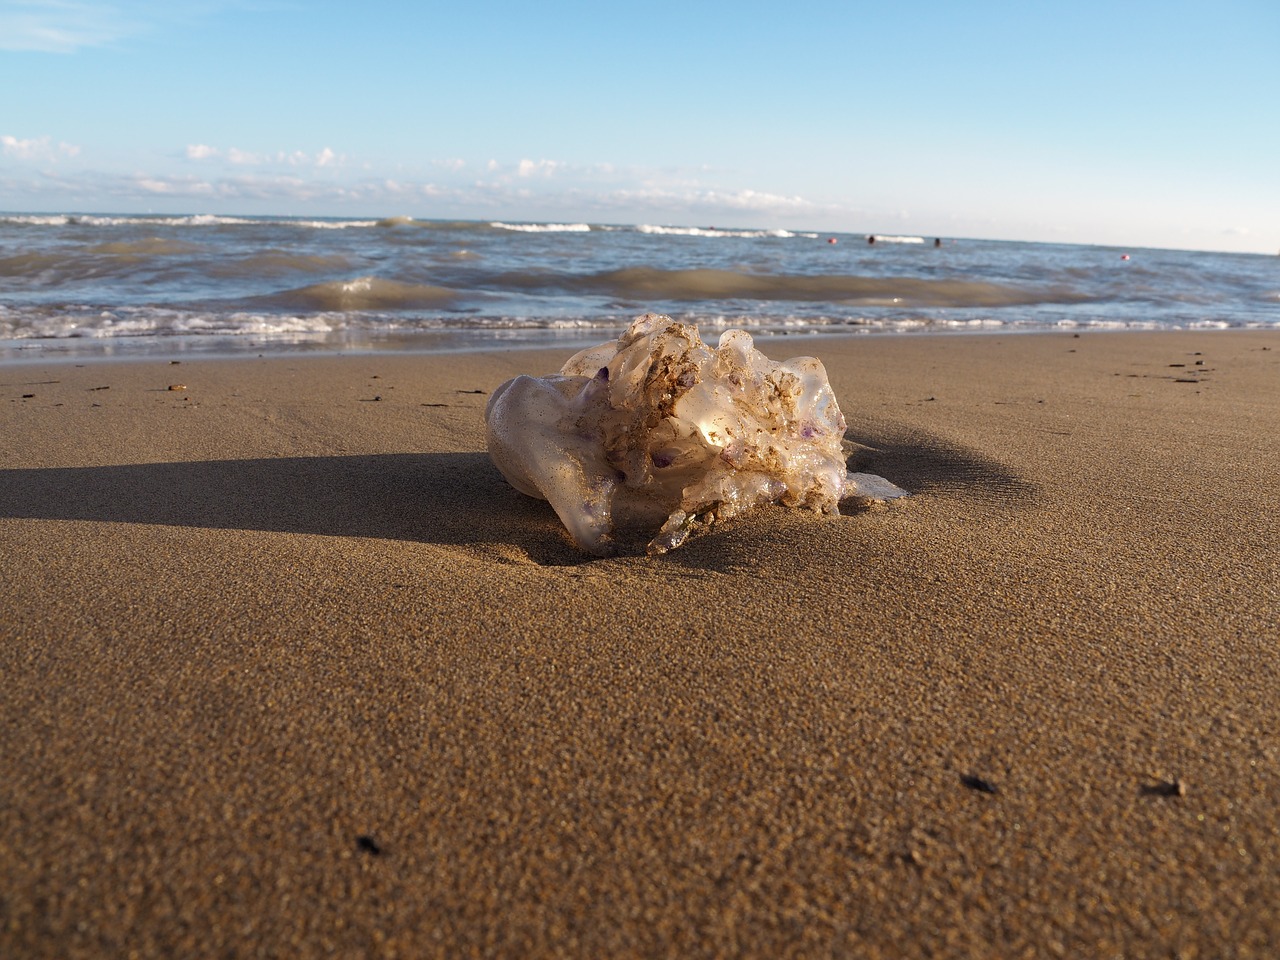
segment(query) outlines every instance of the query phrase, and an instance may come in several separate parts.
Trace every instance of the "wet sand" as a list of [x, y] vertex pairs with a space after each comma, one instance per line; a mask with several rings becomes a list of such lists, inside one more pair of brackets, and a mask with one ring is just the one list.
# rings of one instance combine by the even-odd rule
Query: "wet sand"
[[566, 350], [0, 366], [0, 955], [9, 957], [192, 956], [933, 956], [1273, 956], [1280, 947], [1280, 475], [1280, 334], [1260, 332], [975, 336], [762, 341], [770, 355], [814, 354], [825, 361], [866, 468], [913, 491], [908, 501], [835, 519], [776, 509], [735, 521], [664, 557], [587, 558], [573, 551], [550, 508], [509, 489], [483, 453], [485, 394], [512, 374], [553, 372]]

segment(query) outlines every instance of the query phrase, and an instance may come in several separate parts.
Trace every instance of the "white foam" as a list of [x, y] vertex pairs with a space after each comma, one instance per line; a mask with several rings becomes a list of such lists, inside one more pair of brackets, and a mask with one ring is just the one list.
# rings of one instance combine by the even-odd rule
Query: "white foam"
[[539, 233], [568, 232], [576, 233], [585, 232], [590, 232], [592, 228], [589, 224], [581, 223], [564, 224], [560, 223], [530, 224], [516, 224], [501, 222], [491, 222], [490, 226], [494, 228], [520, 232]]
[[876, 234], [870, 236], [869, 239], [874, 239], [875, 242], [880, 243], [915, 244], [920, 244], [924, 243], [924, 238], [915, 236], [893, 236]]
[[314, 229], [337, 230], [352, 228], [371, 228], [379, 225], [380, 221], [370, 220], [330, 221], [322, 220], [289, 220], [278, 222], [284, 225]]
[[60, 226], [68, 224], [71, 218], [66, 215], [6, 215], [0, 216], [0, 223], [42, 226]]
[[100, 227], [135, 225], [186, 227], [246, 225], [285, 226], [330, 230], [352, 228], [366, 228], [376, 226], [377, 220], [257, 219], [206, 214], [173, 216], [129, 216], [62, 214], [37, 215], [7, 214], [0, 216], [0, 223], [39, 226], [63, 226], [74, 225]]
[[636, 226], [635, 230], [640, 233], [655, 235], [702, 237], [713, 238], [745, 238], [749, 239], [770, 238], [793, 238], [800, 236], [814, 238], [818, 234], [797, 234], [783, 229], [767, 230], [736, 230], [713, 228], [665, 226], [642, 224]]
[[0, 308], [0, 339], [95, 339], [184, 335], [201, 335], [260, 336], [329, 333], [341, 327], [341, 320], [326, 314], [276, 316], [242, 312], [224, 314], [149, 307], [120, 308], [107, 311], [95, 311], [87, 307], [72, 307], [54, 314], [37, 315]]

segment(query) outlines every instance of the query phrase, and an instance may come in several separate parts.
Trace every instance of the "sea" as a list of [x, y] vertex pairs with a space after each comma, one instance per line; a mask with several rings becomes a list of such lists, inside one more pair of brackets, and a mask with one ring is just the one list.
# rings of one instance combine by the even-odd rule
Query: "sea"
[[707, 340], [724, 328], [742, 327], [759, 336], [1010, 333], [1048, 331], [1280, 328], [1280, 256], [917, 236], [690, 226], [332, 218], [54, 214], [0, 214], [0, 360], [313, 351], [447, 350], [515, 346], [580, 345], [612, 339], [637, 315], [653, 311], [698, 324]]

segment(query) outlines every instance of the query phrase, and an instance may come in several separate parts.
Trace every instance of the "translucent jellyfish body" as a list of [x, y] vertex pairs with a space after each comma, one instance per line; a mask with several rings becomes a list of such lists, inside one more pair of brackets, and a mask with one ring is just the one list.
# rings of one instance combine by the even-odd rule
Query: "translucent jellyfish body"
[[750, 335], [738, 329], [725, 332], [714, 349], [703, 343], [696, 328], [665, 316], [647, 315], [636, 319], [619, 339], [583, 350], [568, 360], [557, 376], [513, 378], [494, 391], [486, 410], [488, 449], [493, 462], [516, 490], [549, 501], [579, 549], [598, 555], [613, 554], [615, 528], [656, 530], [647, 549], [653, 555], [678, 547], [697, 527], [773, 503], [837, 515], [841, 499], [888, 500], [906, 492], [879, 476], [846, 472], [843, 435], [847, 425], [819, 360], [806, 357], [774, 362], [755, 349]]

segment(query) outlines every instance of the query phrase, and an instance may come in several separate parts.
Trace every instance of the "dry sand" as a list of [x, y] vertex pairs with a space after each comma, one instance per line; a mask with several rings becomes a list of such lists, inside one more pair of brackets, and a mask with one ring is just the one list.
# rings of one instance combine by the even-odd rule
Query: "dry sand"
[[1280, 476], [1280, 335], [1261, 332], [772, 340], [771, 355], [816, 354], [826, 362], [855, 439], [878, 449], [860, 464], [914, 491], [907, 502], [835, 519], [776, 509], [733, 523], [662, 558], [586, 559], [568, 545], [550, 508], [507, 487], [483, 453], [483, 394], [517, 372], [552, 372], [568, 351], [5, 365], [0, 372], [0, 954], [6, 957], [343, 956], [883, 956], [1264, 957], [1280, 952]]

